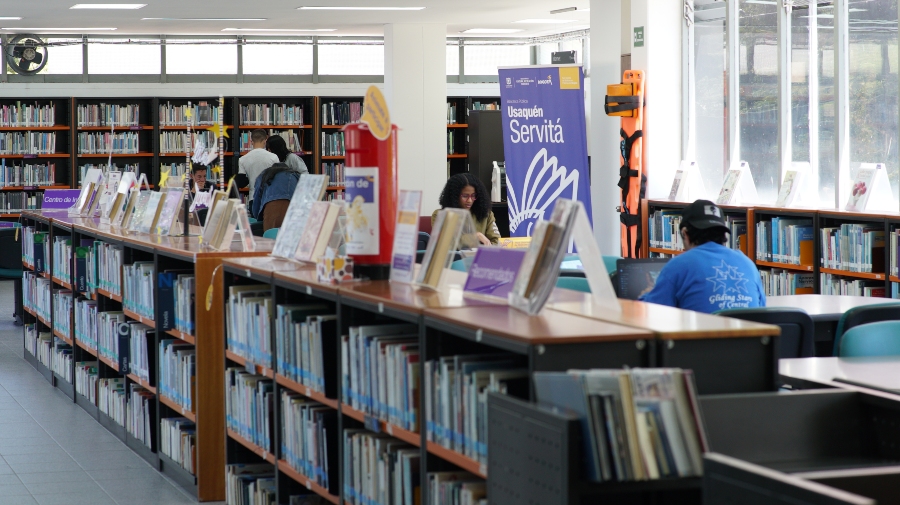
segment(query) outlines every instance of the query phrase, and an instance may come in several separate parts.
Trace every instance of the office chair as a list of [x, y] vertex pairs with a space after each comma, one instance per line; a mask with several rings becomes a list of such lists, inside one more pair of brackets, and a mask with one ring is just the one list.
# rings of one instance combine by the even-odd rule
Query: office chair
[[833, 350], [833, 355], [838, 357], [838, 353], [843, 334], [854, 327], [863, 324], [884, 321], [900, 320], [900, 303], [886, 303], [853, 308], [845, 312], [838, 324], [835, 334], [835, 338]]
[[267, 230], [263, 233], [263, 237], [266, 238], [276, 239], [280, 228], [272, 228], [268, 230]]
[[591, 292], [587, 279], [584, 277], [559, 277], [556, 284], [557, 288], [562, 288], [589, 293]]
[[713, 314], [722, 316], [778, 326], [781, 328], [781, 332], [778, 359], [789, 358], [813, 357], [815, 353], [815, 337], [814, 324], [808, 313], [800, 309], [790, 308], [773, 307], [767, 308], [731, 309], [716, 312]]
[[855, 326], [844, 333], [839, 345], [838, 356], [843, 357], [900, 356], [900, 321], [894, 320], [869, 323]]

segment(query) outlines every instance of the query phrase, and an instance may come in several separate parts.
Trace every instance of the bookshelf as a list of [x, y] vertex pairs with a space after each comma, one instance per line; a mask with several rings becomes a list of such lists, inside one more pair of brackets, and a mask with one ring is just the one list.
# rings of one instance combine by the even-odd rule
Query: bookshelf
[[357, 123], [362, 115], [363, 97], [351, 97], [316, 97], [315, 102], [316, 125], [315, 134], [316, 144], [315, 169], [311, 168], [311, 173], [329, 175], [329, 186], [326, 190], [328, 199], [342, 199], [344, 194], [344, 175], [345, 149], [342, 129], [345, 124]]
[[[472, 110], [499, 110], [499, 97], [447, 97], [447, 174], [448, 178], [453, 175], [470, 171], [472, 153], [470, 152], [472, 131], [471, 114]], [[499, 141], [502, 153], [502, 137]]]
[[[26, 278], [30, 279], [28, 294], [52, 282], [52, 309], [67, 290], [76, 296], [75, 309], [67, 313], [70, 333], [66, 334], [53, 309], [45, 319], [43, 303], [29, 303], [25, 322], [44, 334], [55, 328], [56, 334], [38, 341], [41, 352], [25, 352], [26, 359], [56, 386], [124, 443], [159, 470], [203, 501], [224, 500], [224, 398], [198, 393], [221, 389], [224, 356], [222, 347], [215, 344], [215, 337], [222, 334], [222, 293], [213, 288], [214, 310], [206, 311], [204, 296], [196, 296], [193, 309], [193, 327], [172, 327], [172, 315], [164, 310], [166, 299], [156, 281], [156, 272], [193, 278], [195, 292], [204, 292], [220, 274], [222, 258], [268, 254], [274, 241], [258, 238], [258, 252], [218, 252], [201, 249], [198, 237], [160, 237], [121, 231], [92, 219], [67, 217], [65, 212], [44, 211], [23, 213]], [[128, 266], [142, 265], [150, 275], [143, 291], [129, 290]], [[131, 328], [126, 350], [122, 341], [110, 340], [104, 329], [116, 329], [121, 322]], [[182, 458], [166, 448], [181, 446], [181, 435], [192, 437], [194, 456]], [[192, 386], [184, 389], [170, 372], [180, 367], [182, 375], [193, 366]], [[64, 354], [63, 365], [52, 370], [42, 359], [43, 354]], [[49, 257], [52, 272], [37, 271], [34, 251], [40, 244], [40, 262]], [[126, 355], [132, 367], [129, 371], [121, 368]], [[67, 249], [57, 243], [69, 237], [71, 247]], [[35, 233], [47, 235], [34, 240]], [[29, 339], [26, 325], [26, 348]]]
[[104, 168], [108, 165], [110, 141], [113, 147], [112, 164], [120, 171], [130, 171], [147, 174], [148, 180], [154, 183], [155, 125], [151, 98], [127, 98], [117, 99], [95, 98], [73, 98], [72, 107], [75, 123], [74, 149], [76, 161], [76, 167], [73, 187], [80, 187], [82, 178], [87, 168]]

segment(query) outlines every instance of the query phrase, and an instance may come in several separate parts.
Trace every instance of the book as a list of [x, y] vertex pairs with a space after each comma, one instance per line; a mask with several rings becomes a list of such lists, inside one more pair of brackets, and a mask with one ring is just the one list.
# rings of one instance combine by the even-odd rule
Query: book
[[177, 233], [177, 224], [179, 216], [179, 212], [183, 204], [186, 191], [182, 187], [176, 188], [169, 188], [165, 190], [165, 196], [159, 210], [159, 215], [156, 225], [153, 230], [157, 235], [168, 235], [174, 232]]
[[468, 212], [461, 209], [444, 209], [439, 211], [432, 228], [432, 233], [428, 243], [416, 281], [417, 284], [434, 289], [438, 287], [443, 271], [449, 264], [452, 258], [452, 253], [456, 250], [461, 232]]
[[315, 202], [311, 208], [309, 221], [297, 250], [295, 258], [300, 261], [315, 262], [323, 255], [332, 237], [337, 220], [341, 209], [340, 205], [327, 202]]
[[743, 172], [737, 169], [732, 169], [727, 172], [725, 180], [723, 183], [716, 201], [717, 205], [727, 205], [732, 204], [734, 194], [738, 188], [739, 181]]
[[295, 256], [307, 224], [310, 211], [313, 203], [322, 199], [328, 183], [328, 177], [324, 175], [305, 174], [299, 179], [284, 219], [288, 226], [283, 226], [279, 232], [271, 255], [292, 260]]
[[154, 227], [159, 215], [160, 205], [163, 200], [164, 194], [157, 191], [149, 191], [148, 196], [139, 220], [137, 220], [134, 231], [149, 234]]

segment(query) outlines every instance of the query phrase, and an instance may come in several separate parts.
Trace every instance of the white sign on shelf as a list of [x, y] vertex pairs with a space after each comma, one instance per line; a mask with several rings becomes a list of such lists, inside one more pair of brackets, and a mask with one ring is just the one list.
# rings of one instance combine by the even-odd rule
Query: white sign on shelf
[[741, 161], [738, 169], [730, 169], [720, 190], [716, 203], [720, 205], [749, 205], [758, 203], [759, 199], [756, 187], [752, 177], [748, 162]]
[[669, 196], [669, 201], [686, 202], [692, 202], [699, 199], [708, 199], [706, 189], [696, 161], [692, 161], [682, 160], [680, 167], [675, 174]]
[[785, 172], [776, 202], [776, 207], [796, 207], [805, 206], [812, 207], [816, 206], [817, 194], [818, 189], [813, 186], [813, 180], [811, 167], [808, 162], [793, 162], [790, 169]]
[[892, 190], [887, 176], [885, 164], [881, 163], [862, 163], [859, 168], [851, 186], [848, 200], [844, 210], [861, 212], [886, 211], [894, 210]]

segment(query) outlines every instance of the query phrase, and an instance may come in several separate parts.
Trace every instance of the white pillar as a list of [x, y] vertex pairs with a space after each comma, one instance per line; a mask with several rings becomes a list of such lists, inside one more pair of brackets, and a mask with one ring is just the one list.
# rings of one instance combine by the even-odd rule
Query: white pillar
[[591, 157], [591, 192], [594, 232], [602, 254], [607, 255], [621, 255], [619, 215], [616, 211], [620, 195], [618, 185], [620, 161], [619, 156], [619, 120], [605, 115], [604, 106], [607, 85], [621, 82], [621, 55], [628, 52], [621, 47], [621, 0], [590, 0], [590, 22], [591, 26], [590, 49], [590, 103], [592, 120], [589, 140]]
[[430, 215], [434, 209], [439, 208], [438, 201], [447, 176], [446, 163], [446, 25], [430, 24], [391, 24], [384, 27], [384, 91], [393, 123], [399, 126], [398, 165], [399, 169], [398, 180], [400, 189], [423, 190], [422, 215]]
[[683, 158], [682, 149], [682, 60], [683, 2], [674, 0], [631, 0], [631, 33], [634, 27], [644, 27], [644, 47], [632, 47], [631, 52], [632, 69], [645, 71], [645, 96], [648, 104], [644, 118], [644, 165], [648, 178], [647, 199], [667, 198], [673, 177]]

